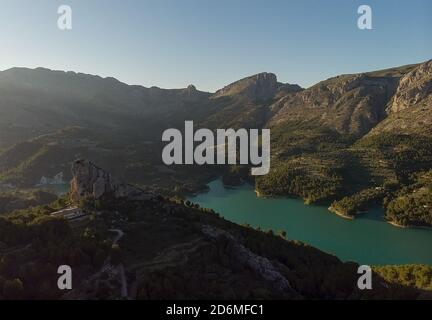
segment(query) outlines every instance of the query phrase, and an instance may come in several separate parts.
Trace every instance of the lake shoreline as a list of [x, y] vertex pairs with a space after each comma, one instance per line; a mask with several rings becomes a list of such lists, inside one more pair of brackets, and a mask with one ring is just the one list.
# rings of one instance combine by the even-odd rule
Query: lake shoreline
[[[428, 230], [432, 231], [432, 227], [422, 226], [406, 225], [401, 225], [396, 223], [396, 222], [389, 220], [383, 219], [383, 222], [387, 223], [397, 228], [406, 229], [417, 229]], [[356, 216], [350, 216], [343, 213], [339, 211], [331, 206], [330, 206], [326, 209], [330, 212], [342, 218], [347, 220], [351, 220], [351, 221], [356, 219]], [[275, 198], [275, 199], [278, 197], [266, 196], [262, 194], [256, 189], [254, 189], [254, 193], [256, 194], [257, 198], [270, 198], [268, 199]], [[358, 214], [365, 214], [369, 212], [369, 210], [365, 210], [367, 211], [359, 211]], [[285, 197], [288, 199], [294, 199], [296, 198]], [[306, 202], [305, 205], [309, 205]]]
[[336, 214], [338, 216], [348, 220], [353, 220], [356, 218], [353, 216], [349, 216], [342, 213], [337, 210], [331, 206], [327, 208], [329, 209], [328, 210], [332, 213]]
[[[385, 222], [393, 226], [394, 227], [402, 229], [413, 229], [428, 230], [432, 231], [432, 227], [423, 226], [407, 225], [401, 225], [393, 221], [384, 219], [383, 222]], [[328, 209], [330, 212], [335, 214], [338, 216], [348, 220], [354, 220], [357, 218], [354, 216], [348, 216], [342, 213], [337, 211], [337, 210], [330, 206]], [[359, 212], [359, 214], [369, 213], [367, 212], [369, 211], [362, 211], [364, 212]]]
[[[241, 186], [226, 188], [221, 179], [212, 181], [209, 185], [210, 190], [187, 199], [205, 208], [211, 208], [227, 220], [240, 225], [245, 224], [264, 230], [285, 230], [289, 239], [295, 239], [320, 250], [331, 254], [343, 261], [354, 261], [361, 264], [376, 265], [410, 264], [417, 263], [432, 265], [432, 253], [426, 245], [432, 241], [432, 234], [428, 231], [408, 229], [400, 232], [383, 218], [384, 212], [382, 207], [374, 207], [359, 216], [348, 217], [340, 212], [329, 214], [328, 205], [308, 205], [298, 198], [276, 197], [268, 197], [255, 189], [253, 185], [246, 183]], [[345, 222], [350, 219], [350, 223]], [[371, 252], [370, 248], [375, 248]]]
[[262, 198], [263, 197], [261, 193], [256, 189], [254, 189], [254, 191], [256, 195], [258, 198]]
[[403, 229], [413, 229], [428, 230], [432, 231], [432, 227], [424, 226], [406, 225], [401, 225], [395, 222], [390, 220], [386, 220], [386, 222], [395, 227]]

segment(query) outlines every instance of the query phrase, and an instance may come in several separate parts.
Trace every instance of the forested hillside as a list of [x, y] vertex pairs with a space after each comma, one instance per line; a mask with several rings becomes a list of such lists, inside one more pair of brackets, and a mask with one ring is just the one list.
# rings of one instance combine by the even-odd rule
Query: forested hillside
[[[287, 241], [284, 234], [278, 235], [273, 231], [263, 232], [231, 223], [219, 217], [217, 213], [177, 199], [164, 197], [115, 183], [111, 175], [86, 160], [74, 163], [71, 193], [49, 205], [15, 212], [0, 219], [0, 297], [7, 299], [38, 299], [42, 298], [69, 299], [111, 299], [126, 298], [121, 295], [122, 280], [119, 271], [119, 265], [126, 270], [127, 298], [137, 299], [367, 299], [414, 299], [422, 296], [427, 284], [421, 278], [414, 282], [401, 281], [384, 270], [380, 272], [384, 278], [375, 272], [373, 290], [361, 291], [357, 289], [357, 264], [349, 262], [343, 263], [335, 257], [296, 241]], [[56, 288], [57, 278], [56, 266], [67, 263], [74, 268], [74, 289], [64, 295]], [[79, 205], [87, 215], [87, 220], [75, 221], [50, 215], [55, 211], [70, 205]], [[115, 243], [115, 231], [121, 234], [120, 241]]]
[[[424, 63], [359, 74], [338, 76], [323, 81], [305, 90], [296, 85], [279, 83], [273, 73], [261, 73], [232, 83], [213, 94], [199, 91], [192, 85], [184, 89], [170, 90], [127, 85], [114, 79], [45, 69], [12, 69], [0, 73], [0, 128], [2, 139], [0, 143], [0, 185], [10, 185], [29, 188], [38, 183], [43, 176], [50, 178], [62, 172], [66, 180], [71, 178], [68, 170], [73, 160], [82, 157], [91, 159], [116, 174], [134, 183], [169, 195], [191, 193], [205, 189], [205, 184], [218, 175], [223, 175], [226, 182], [232, 184], [248, 181], [255, 183], [257, 191], [264, 196], [283, 196], [300, 197], [308, 203], [332, 204], [332, 208], [344, 215], [353, 216], [375, 204], [388, 206], [388, 219], [399, 224], [430, 225], [429, 213], [414, 213], [410, 205], [402, 205], [407, 215], [402, 219], [393, 199], [415, 201], [412, 196], [402, 196], [403, 190], [415, 184], [418, 175], [432, 169], [431, 107], [432, 61]], [[248, 168], [215, 166], [163, 166], [161, 158], [161, 134], [163, 130], [173, 127], [183, 130], [184, 120], [193, 120], [196, 127], [221, 128], [271, 128], [271, 170], [268, 175], [255, 179], [247, 174]], [[422, 192], [428, 197], [430, 191], [425, 186]]]

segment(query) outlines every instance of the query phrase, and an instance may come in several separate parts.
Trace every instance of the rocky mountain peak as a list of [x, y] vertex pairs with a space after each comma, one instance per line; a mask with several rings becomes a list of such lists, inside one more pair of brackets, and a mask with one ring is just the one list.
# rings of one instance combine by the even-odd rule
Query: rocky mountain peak
[[189, 91], [196, 91], [197, 90], [195, 86], [191, 84], [187, 87], [188, 92]]
[[197, 93], [198, 93], [198, 91], [194, 85], [190, 84], [191, 85], [188, 85], [186, 89], [185, 88], [185, 92], [187, 93], [187, 95], [191, 96]]
[[214, 95], [215, 98], [224, 96], [241, 95], [245, 96], [253, 100], [267, 100], [273, 98], [277, 90], [279, 85], [275, 74], [271, 73], [264, 72], [237, 81], [217, 91]]
[[74, 162], [72, 166], [72, 177], [70, 197], [73, 202], [78, 202], [83, 199], [89, 197], [95, 199], [99, 199], [106, 195], [116, 198], [127, 198], [130, 200], [148, 200], [154, 197], [153, 195], [131, 185], [122, 182], [112, 177], [109, 173], [98, 167], [89, 160], [82, 159]]

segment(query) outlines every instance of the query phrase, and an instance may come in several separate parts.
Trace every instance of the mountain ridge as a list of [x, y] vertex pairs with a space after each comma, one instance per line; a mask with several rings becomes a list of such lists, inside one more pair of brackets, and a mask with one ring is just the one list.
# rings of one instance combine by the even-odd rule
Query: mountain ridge
[[[214, 94], [201, 92], [190, 86], [182, 90], [142, 89], [99, 78], [90, 78], [99, 84], [88, 88], [73, 75], [72, 87], [57, 84], [62, 90], [50, 92], [49, 85], [32, 80], [35, 84], [34, 90], [12, 90], [0, 80], [0, 109], [4, 115], [0, 120], [0, 183], [33, 187], [42, 176], [53, 176], [60, 172], [68, 175], [67, 168], [75, 158], [89, 158], [118, 175], [127, 177], [132, 182], [141, 186], [161, 186], [170, 194], [183, 190], [188, 192], [202, 190], [211, 177], [224, 174], [224, 180], [234, 184], [246, 180], [256, 184], [259, 193], [270, 196], [295, 196], [303, 198], [307, 203], [320, 202], [326, 203], [353, 196], [358, 200], [368, 193], [363, 191], [395, 183], [402, 189], [409, 183], [415, 183], [413, 176], [430, 167], [432, 157], [428, 148], [432, 125], [431, 96], [432, 62], [427, 62], [364, 73], [335, 76], [304, 90], [297, 85], [281, 84], [273, 73], [261, 73], [235, 81]], [[168, 128], [183, 128], [185, 120], [193, 120], [196, 127], [216, 128], [271, 128], [272, 167], [269, 175], [256, 179], [247, 176], [245, 168], [235, 167], [164, 167], [159, 156], [161, 152], [161, 133]], [[75, 130], [63, 130], [67, 127], [83, 128]], [[51, 71], [38, 70], [49, 76]], [[59, 72], [60, 76], [68, 78], [66, 73]], [[27, 142], [12, 147], [19, 141]], [[400, 111], [398, 105], [405, 105]]]

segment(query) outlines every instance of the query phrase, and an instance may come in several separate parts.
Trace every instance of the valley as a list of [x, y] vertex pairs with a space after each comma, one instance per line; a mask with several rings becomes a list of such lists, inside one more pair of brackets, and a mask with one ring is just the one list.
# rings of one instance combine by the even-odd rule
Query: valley
[[[163, 197], [120, 182], [109, 173], [84, 159], [73, 163], [73, 177], [70, 194], [49, 205], [22, 210], [0, 218], [0, 240], [3, 244], [0, 250], [0, 285], [3, 289], [0, 297], [6, 299], [120, 299], [127, 296], [133, 299], [281, 299], [406, 299], [429, 298], [432, 281], [429, 267], [420, 265], [415, 267], [383, 266], [374, 271], [374, 285], [372, 290], [362, 291], [356, 288], [358, 263], [343, 262], [336, 257], [296, 240], [288, 240], [282, 235], [232, 223], [224, 219], [214, 210], [203, 208], [189, 201]], [[70, 265], [74, 271], [73, 289], [64, 294], [56, 288], [55, 267], [58, 263]], [[54, 217], [50, 214], [64, 207], [79, 205], [89, 217], [84, 224]], [[112, 233], [113, 229], [118, 234], [115, 238]]]
[[[126, 280], [131, 297], [138, 299], [306, 299], [310, 298], [339, 299], [417, 298], [428, 296], [431, 282], [430, 251], [432, 216], [432, 61], [373, 72], [333, 77], [308, 88], [278, 82], [274, 74], [265, 72], [236, 81], [213, 93], [199, 91], [192, 85], [180, 90], [127, 85], [115, 79], [72, 72], [18, 68], [0, 72], [0, 230], [0, 298], [117, 299]], [[161, 158], [165, 145], [161, 138], [166, 129], [183, 130], [185, 121], [193, 121], [195, 130], [206, 129], [213, 133], [221, 128], [271, 130], [270, 173], [253, 177], [250, 164], [202, 165], [166, 165]], [[53, 279], [55, 266], [66, 262], [78, 270], [75, 290], [64, 296], [57, 291]], [[380, 265], [374, 269], [379, 285], [371, 292], [362, 292], [354, 288], [358, 263]], [[54, 212], [75, 205], [86, 211], [89, 219], [82, 224], [50, 216]], [[42, 182], [59, 181], [73, 181], [69, 192], [35, 190]], [[112, 229], [125, 232], [119, 243], [112, 243]], [[98, 273], [106, 260], [112, 267], [106, 272]], [[117, 271], [120, 264], [125, 268], [125, 282]]]
[[[206, 189], [207, 182], [221, 175], [225, 183], [234, 185], [247, 181], [254, 183], [257, 191], [264, 196], [282, 196], [301, 197], [307, 204], [315, 203], [330, 206], [341, 215], [352, 217], [374, 205], [385, 206], [387, 218], [400, 225], [431, 226], [429, 211], [417, 214], [410, 209], [402, 215], [394, 204], [410, 197], [402, 195], [415, 186], [418, 175], [426, 175], [432, 166], [431, 107], [432, 61], [356, 75], [343, 75], [325, 80], [305, 90], [296, 85], [279, 83], [272, 73], [263, 73], [234, 82], [213, 94], [198, 91], [194, 86], [172, 90], [126, 85], [112, 78], [103, 78], [71, 72], [52, 71], [40, 68], [33, 70], [18, 68], [0, 72], [1, 103], [5, 116], [0, 121], [0, 129], [9, 122], [32, 131], [35, 138], [27, 139], [4, 135], [2, 141], [3, 149], [0, 153], [0, 183], [25, 188], [33, 188], [43, 176], [52, 177], [61, 172], [66, 182], [71, 178], [69, 168], [73, 160], [81, 157], [91, 159], [114, 174], [134, 184], [169, 195], [189, 195]], [[269, 174], [259, 177], [249, 176], [249, 165], [182, 165], [166, 166], [162, 160], [162, 132], [169, 128], [182, 130], [185, 121], [193, 121], [196, 129], [239, 128], [271, 129], [271, 169]], [[430, 194], [430, 183], [423, 183], [423, 193]], [[48, 93], [46, 87], [57, 88], [55, 95]], [[426, 199], [422, 205], [425, 210], [432, 204]], [[40, 119], [30, 124], [29, 119]], [[82, 113], [84, 107], [90, 110]]]

